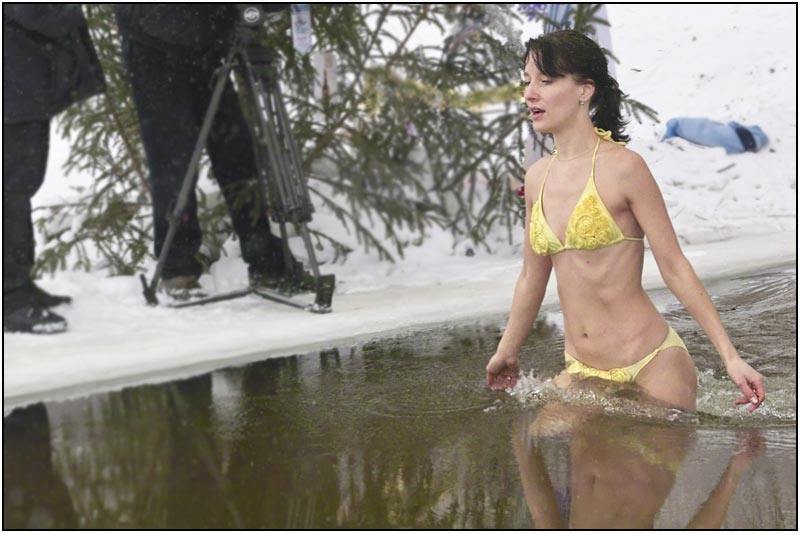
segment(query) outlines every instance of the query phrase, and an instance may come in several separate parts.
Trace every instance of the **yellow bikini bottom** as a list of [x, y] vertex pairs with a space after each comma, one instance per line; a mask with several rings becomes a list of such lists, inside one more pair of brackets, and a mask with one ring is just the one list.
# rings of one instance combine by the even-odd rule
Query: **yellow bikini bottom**
[[564, 353], [567, 373], [581, 378], [596, 377], [620, 383], [630, 383], [634, 381], [642, 369], [660, 352], [668, 348], [679, 347], [686, 349], [684, 342], [671, 326], [670, 326], [667, 336], [660, 346], [637, 362], [632, 365], [621, 368], [615, 368], [608, 370], [602, 370], [591, 367], [579, 361], [565, 351]]

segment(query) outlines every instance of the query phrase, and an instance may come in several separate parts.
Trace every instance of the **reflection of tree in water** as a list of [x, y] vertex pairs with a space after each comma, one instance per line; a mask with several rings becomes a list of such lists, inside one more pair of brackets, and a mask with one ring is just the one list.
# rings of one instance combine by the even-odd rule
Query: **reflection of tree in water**
[[[232, 512], [224, 506], [224, 484], [220, 474], [209, 421], [210, 375], [162, 386], [147, 386], [99, 396], [88, 402], [70, 403], [81, 408], [79, 413], [64, 412], [69, 408], [54, 406], [55, 418], [61, 420], [56, 442], [58, 468], [70, 488], [82, 528], [110, 528], [215, 527], [235, 523]], [[67, 423], [72, 416], [78, 419]]]
[[167, 516], [163, 528], [212, 528], [241, 527], [241, 519], [234, 503], [228, 481], [222, 474], [220, 457], [214, 438], [211, 416], [211, 374], [167, 384], [168, 396], [167, 410], [170, 432], [170, 471], [167, 477]]
[[[484, 410], [499, 398], [483, 388], [483, 370], [488, 352], [494, 349], [500, 329], [494, 324], [417, 333], [356, 347], [271, 360], [164, 385], [139, 387], [80, 401], [49, 405], [56, 469], [69, 487], [81, 527], [354, 528], [517, 528], [531, 525], [520, 489], [512, 450], [504, 436], [515, 414], [512, 409]], [[526, 350], [534, 366], [549, 357], [558, 363], [560, 333], [556, 325], [540, 320]], [[36, 470], [34, 475], [44, 481], [50, 474]]]
[[[511, 495], [513, 484], [505, 468], [505, 475], [475, 467], [472, 457], [486, 455], [486, 440], [477, 434], [488, 429], [475, 428], [475, 411], [436, 417], [385, 415], [375, 408], [391, 403], [397, 394], [415, 383], [414, 377], [404, 376], [391, 383], [397, 372], [421, 372], [434, 361], [487, 349], [495, 342], [483, 332], [453, 331], [435, 338], [396, 339], [386, 344], [369, 344], [353, 351], [320, 353], [317, 362], [309, 362], [309, 357], [271, 360], [241, 369], [242, 379], [232, 377], [233, 370], [226, 371], [230, 381], [240, 383], [242, 398], [236, 402], [246, 423], [236, 427], [228, 472], [245, 527], [474, 527], [503, 525], [508, 513], [496, 511], [497, 501], [507, 501]], [[442, 383], [419, 382], [416, 393], [425, 396]], [[506, 445], [495, 452], [495, 461], [509, 463], [508, 451]], [[480, 390], [478, 382], [467, 384], [470, 391]], [[430, 359], [422, 366], [414, 364], [422, 358]], [[452, 374], [441, 379], [453, 381]]]
[[116, 393], [99, 395], [85, 401], [68, 402], [62, 405], [54, 404], [48, 407], [55, 424], [54, 439], [57, 466], [69, 487], [82, 528], [157, 527], [165, 523], [167, 510], [165, 505], [166, 479], [170, 472], [169, 467], [170, 440], [166, 390], [160, 386], [145, 386]]
[[[281, 358], [250, 365], [240, 370], [241, 396], [239, 403], [243, 422], [235, 434], [231, 435], [228, 479], [233, 492], [233, 499], [242, 519], [242, 528], [303, 527], [315, 515], [315, 503], [312, 496], [314, 491], [325, 485], [324, 468], [317, 472], [321, 475], [311, 485], [303, 486], [294, 481], [299, 473], [315, 467], [312, 461], [303, 460], [307, 443], [303, 429], [307, 424], [299, 415], [296, 404], [302, 397], [297, 377], [298, 363], [297, 358]], [[300, 520], [300, 507], [306, 515]], [[292, 501], [292, 495], [299, 496]]]
[[[509, 497], [509, 480], [491, 481], [498, 476], [472, 467], [470, 456], [484, 455], [482, 439], [473, 436], [474, 413], [399, 421], [374, 413], [375, 399], [397, 400], [396, 394], [416, 382], [413, 378], [391, 386], [392, 376], [398, 372], [424, 372], [428, 364], [445, 358], [439, 369], [446, 371], [447, 359], [487, 351], [493, 346], [496, 327], [477, 332], [455, 330], [431, 336], [418, 336], [390, 343], [385, 349], [373, 346], [342, 353], [330, 351], [312, 357], [275, 359], [222, 373], [230, 386], [226, 397], [213, 397], [209, 375], [164, 386], [144, 387], [98, 397], [83, 406], [84, 423], [62, 424], [59, 449], [60, 464], [75, 492], [84, 527], [305, 527], [390, 525], [444, 527], [502, 525], [505, 514], [495, 517], [495, 502]], [[455, 379], [443, 373], [439, 382], [418, 383], [420, 396], [430, 398], [433, 389]], [[476, 390], [478, 383], [469, 383], [453, 391]], [[507, 451], [502, 447], [495, 455], [507, 462]], [[425, 365], [412, 364], [427, 357]]]
[[[451, 433], [443, 438], [424, 438], [416, 443], [397, 442], [398, 446], [408, 446], [404, 452], [389, 454], [385, 452], [364, 452], [364, 467], [354, 472], [339, 472], [343, 477], [353, 478], [360, 473], [365, 490], [353, 497], [353, 504], [349, 513], [339, 515], [339, 525], [343, 527], [363, 527], [376, 526], [426, 528], [468, 528], [505, 527], [507, 517], [497, 502], [506, 502], [512, 496], [514, 483], [504, 468], [499, 474], [483, 467], [475, 468], [474, 462], [475, 452], [470, 449], [473, 444], [468, 437]], [[505, 450], [488, 457], [494, 463], [508, 461]], [[414, 438], [404, 434], [403, 439]]]
[[[467, 331], [459, 329], [418, 337], [394, 339], [390, 342], [363, 346], [362, 372], [340, 375], [339, 390], [351, 389], [348, 380], [363, 379], [367, 384], [361, 408], [350, 410], [346, 425], [331, 424], [330, 431], [345, 451], [338, 452], [337, 476], [340, 495], [336, 513], [337, 527], [389, 526], [394, 527], [501, 527], [507, 519], [506, 513], [498, 509], [496, 501], [508, 501], [513, 483], [503, 477], [507, 469], [486, 469], [485, 465], [475, 466], [473, 457], [487, 455], [486, 442], [492, 442], [480, 433], [496, 426], [496, 421], [476, 422], [475, 411], [447, 412], [448, 407], [459, 406], [464, 400], [447, 396], [472, 395], [479, 390], [483, 358], [476, 361], [475, 380], [464, 383], [447, 368], [452, 359], [493, 349], [496, 342], [497, 328], [489, 327]], [[508, 451], [504, 446], [488, 455], [491, 461], [508, 461]], [[425, 411], [434, 412], [439, 408], [443, 409], [442, 416], [424, 415]], [[378, 384], [378, 390], [369, 389], [371, 383]], [[407, 374], [393, 379], [397, 372]]]

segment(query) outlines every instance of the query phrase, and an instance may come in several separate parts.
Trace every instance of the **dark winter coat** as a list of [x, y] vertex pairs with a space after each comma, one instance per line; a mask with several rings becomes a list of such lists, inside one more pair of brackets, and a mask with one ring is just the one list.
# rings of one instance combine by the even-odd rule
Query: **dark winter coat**
[[140, 3], [136, 4], [116, 4], [114, 9], [119, 29], [125, 37], [168, 52], [183, 54], [203, 53], [212, 48], [221, 48], [225, 43], [234, 25], [237, 12], [235, 6], [223, 4], [185, 4], [179, 3], [159, 4]]
[[104, 91], [105, 84], [101, 67], [88, 32], [88, 28], [79, 4], [3, 4], [3, 123], [8, 124], [49, 119], [74, 103]]
[[[169, 52], [190, 54], [205, 53], [211, 51], [223, 52], [228, 45], [238, 14], [236, 7], [232, 4], [202, 3], [204, 4], [165, 3], [157, 4], [143, 3], [131, 4], [115, 4], [114, 9], [118, 26], [124, 36], [150, 46]], [[279, 11], [286, 8], [287, 4], [261, 4], [262, 9], [267, 12]]]

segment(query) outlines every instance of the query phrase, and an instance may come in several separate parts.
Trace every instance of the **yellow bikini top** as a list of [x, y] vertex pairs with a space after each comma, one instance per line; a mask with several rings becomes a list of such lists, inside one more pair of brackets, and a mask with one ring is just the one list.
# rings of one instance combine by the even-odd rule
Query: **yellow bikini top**
[[595, 127], [598, 138], [593, 153], [590, 177], [567, 223], [564, 245], [559, 240], [550, 227], [544, 215], [542, 204], [544, 186], [552, 163], [555, 158], [554, 154], [547, 167], [537, 200], [532, 207], [530, 227], [530, 240], [533, 251], [538, 255], [547, 256], [574, 249], [593, 250], [613, 245], [626, 240], [643, 241], [643, 238], [626, 237], [619, 228], [598, 194], [595, 183], [595, 165], [597, 152], [601, 139], [624, 145], [625, 143], [613, 140], [610, 132]]

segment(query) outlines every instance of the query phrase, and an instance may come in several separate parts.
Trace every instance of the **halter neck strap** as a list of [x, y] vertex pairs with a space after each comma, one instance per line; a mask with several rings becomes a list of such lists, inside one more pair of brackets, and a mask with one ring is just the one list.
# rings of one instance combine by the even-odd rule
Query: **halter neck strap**
[[549, 172], [552, 164], [556, 157], [555, 152], [550, 158], [547, 165], [544, 177], [543, 178], [538, 197], [539, 203], [541, 207], [544, 186], [548, 176], [549, 176]]
[[596, 156], [600, 145], [601, 137], [598, 136], [593, 152], [592, 156], [591, 173], [591, 177], [594, 181], [595, 171]]

